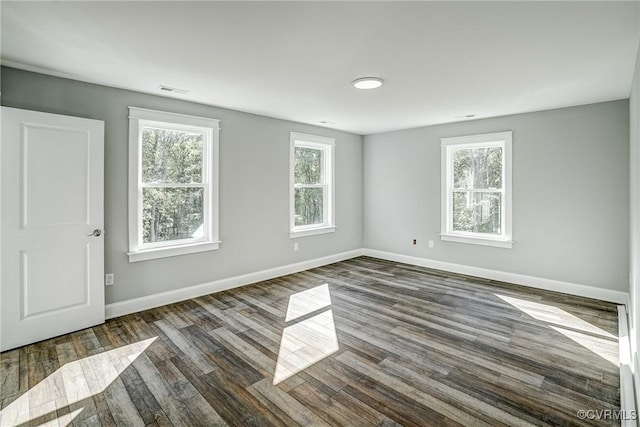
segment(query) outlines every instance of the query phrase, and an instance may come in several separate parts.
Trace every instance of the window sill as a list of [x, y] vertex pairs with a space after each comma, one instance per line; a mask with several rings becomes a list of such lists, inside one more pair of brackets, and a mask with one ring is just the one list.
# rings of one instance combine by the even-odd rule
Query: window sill
[[512, 248], [513, 240], [506, 240], [478, 237], [465, 236], [446, 234], [441, 234], [440, 236], [442, 241], [446, 241], [478, 245], [487, 246], [506, 248]]
[[291, 239], [309, 236], [322, 234], [331, 233], [335, 232], [337, 227], [335, 226], [322, 226], [324, 227], [312, 228], [313, 229], [295, 230], [290, 232], [290, 237]]
[[150, 249], [127, 253], [130, 263], [155, 259], [183, 255], [200, 252], [215, 250], [219, 248], [220, 241], [213, 242], [208, 242], [177, 246]]

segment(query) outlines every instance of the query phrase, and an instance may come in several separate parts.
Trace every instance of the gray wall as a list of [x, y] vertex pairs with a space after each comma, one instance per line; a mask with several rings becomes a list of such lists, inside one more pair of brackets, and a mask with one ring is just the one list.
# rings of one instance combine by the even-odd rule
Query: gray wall
[[630, 310], [631, 344], [635, 369], [636, 393], [640, 407], [640, 364], [638, 358], [637, 349], [640, 342], [640, 48], [637, 54], [629, 107], [630, 111], [630, 255], [629, 290], [631, 305]]
[[[2, 68], [2, 105], [20, 108], [104, 120], [105, 127], [105, 272], [115, 272], [116, 285], [107, 288], [107, 302], [111, 303], [257, 271], [333, 254], [362, 247], [362, 137], [358, 135], [188, 102], [48, 76], [7, 68]], [[134, 263], [128, 263], [127, 209], [128, 127], [128, 106], [133, 106], [221, 119], [220, 146], [220, 226], [221, 248], [215, 251]], [[296, 239], [301, 249], [295, 253], [289, 234], [289, 131], [296, 131], [336, 138], [336, 222], [338, 227], [335, 233]]]
[[[628, 100], [622, 100], [577, 107], [441, 125], [366, 136], [364, 147], [364, 243], [367, 248], [447, 262], [539, 277], [622, 291], [628, 289], [629, 201], [629, 123]], [[502, 131], [513, 130], [513, 249], [507, 249], [440, 241], [440, 226], [440, 138]], [[430, 238], [435, 244], [433, 250], [427, 247]], [[412, 246], [412, 238], [418, 238], [418, 245]]]
[[[363, 247], [437, 260], [624, 291], [628, 289], [629, 256], [629, 104], [626, 100], [562, 109], [420, 128], [367, 136], [361, 136], [193, 103], [52, 77], [8, 68], [2, 68], [2, 105], [105, 120], [106, 129], [105, 152], [105, 185], [106, 271], [116, 273], [116, 285], [107, 289], [107, 301], [111, 303], [342, 252]], [[129, 105], [221, 119], [220, 210], [221, 250], [129, 264], [127, 257], [127, 109]], [[440, 241], [440, 137], [513, 130], [513, 176], [514, 248], [504, 249]], [[336, 233], [298, 239], [300, 252], [293, 252], [293, 242], [288, 236], [288, 137], [291, 130], [336, 138], [336, 213], [338, 229]], [[636, 117], [635, 129], [636, 159], [638, 134]], [[426, 245], [429, 239], [436, 243], [432, 250]], [[418, 239], [417, 247], [410, 244], [413, 237]]]

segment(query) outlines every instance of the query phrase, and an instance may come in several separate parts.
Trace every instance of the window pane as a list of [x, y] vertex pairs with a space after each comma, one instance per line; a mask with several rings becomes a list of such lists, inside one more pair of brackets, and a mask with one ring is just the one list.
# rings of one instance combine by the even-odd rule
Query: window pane
[[453, 166], [454, 188], [480, 189], [495, 188], [502, 188], [502, 147], [485, 147], [487, 148], [459, 149], [453, 151]]
[[295, 147], [295, 162], [294, 175], [295, 183], [300, 184], [321, 184], [323, 179], [322, 174], [322, 160], [323, 150], [300, 147]]
[[453, 231], [472, 232], [497, 234], [501, 234], [501, 193], [487, 192], [453, 192]]
[[143, 242], [146, 243], [203, 237], [203, 202], [204, 188], [143, 188]]
[[295, 188], [295, 226], [300, 226], [316, 224], [321, 224], [324, 222], [323, 215], [324, 188]]
[[151, 128], [143, 128], [142, 135], [142, 180], [146, 183], [202, 183], [203, 147], [204, 135], [180, 131], [175, 131]]

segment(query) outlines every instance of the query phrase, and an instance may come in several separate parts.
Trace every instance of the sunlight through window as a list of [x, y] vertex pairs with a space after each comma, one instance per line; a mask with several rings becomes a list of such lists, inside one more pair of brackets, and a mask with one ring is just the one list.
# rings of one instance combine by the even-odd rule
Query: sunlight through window
[[[75, 361], [66, 364], [15, 400], [0, 412], [0, 426], [11, 426], [20, 425], [54, 412], [58, 409], [77, 402], [103, 392], [157, 337], [149, 339], [104, 352]], [[47, 424], [56, 425], [67, 425], [82, 412], [82, 407]]]
[[601, 338], [571, 330], [554, 326], [550, 326], [550, 328], [588, 349], [595, 353], [604, 359], [616, 366], [618, 366], [619, 353], [617, 346], [613, 345], [611, 340]]
[[325, 284], [300, 292], [290, 296], [285, 321], [287, 322], [291, 321], [320, 309], [331, 305], [331, 299], [328, 284]]
[[[289, 378], [339, 350], [339, 346], [334, 321], [333, 311], [329, 309], [325, 311], [287, 327], [283, 331], [274, 375], [273, 384], [277, 384]], [[326, 284], [292, 295], [289, 300], [289, 306], [286, 317], [286, 321], [294, 320], [331, 305], [331, 301], [328, 284]]]
[[550, 328], [586, 348], [604, 359], [617, 366], [619, 365], [618, 337], [566, 311], [554, 306], [503, 295], [495, 294], [497, 297], [535, 319], [548, 323]]

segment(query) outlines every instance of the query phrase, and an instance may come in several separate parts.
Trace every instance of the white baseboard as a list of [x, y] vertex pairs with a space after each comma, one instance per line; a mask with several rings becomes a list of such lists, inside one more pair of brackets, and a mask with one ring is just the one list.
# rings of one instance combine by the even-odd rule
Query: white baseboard
[[621, 416], [622, 414], [621, 427], [638, 427], [635, 419], [636, 409], [636, 402], [634, 390], [634, 380], [632, 372], [632, 362], [627, 310], [623, 305], [618, 305], [618, 312], [619, 354], [620, 376], [620, 388]]
[[626, 292], [611, 290], [549, 279], [476, 267], [398, 254], [365, 248], [362, 253], [367, 256], [445, 271], [527, 286], [534, 288], [553, 291], [622, 304], [629, 307], [629, 298]]
[[105, 318], [109, 319], [189, 299], [270, 279], [353, 258], [363, 255], [361, 248], [354, 250], [292, 264], [210, 282], [170, 291], [105, 305]]
[[292, 264], [219, 280], [110, 304], [105, 306], [105, 317], [108, 319], [145, 310], [152, 308], [250, 284], [349, 259], [362, 255], [440, 270], [495, 280], [564, 293], [628, 305], [628, 297], [627, 293], [548, 279], [439, 261], [369, 249], [354, 250]]
[[634, 384], [634, 389], [636, 392], [636, 398], [635, 402], [636, 404], [636, 408], [640, 408], [640, 373], [639, 371], [640, 367], [637, 352], [631, 351], [632, 356], [633, 366], [633, 372], [632, 372]]

